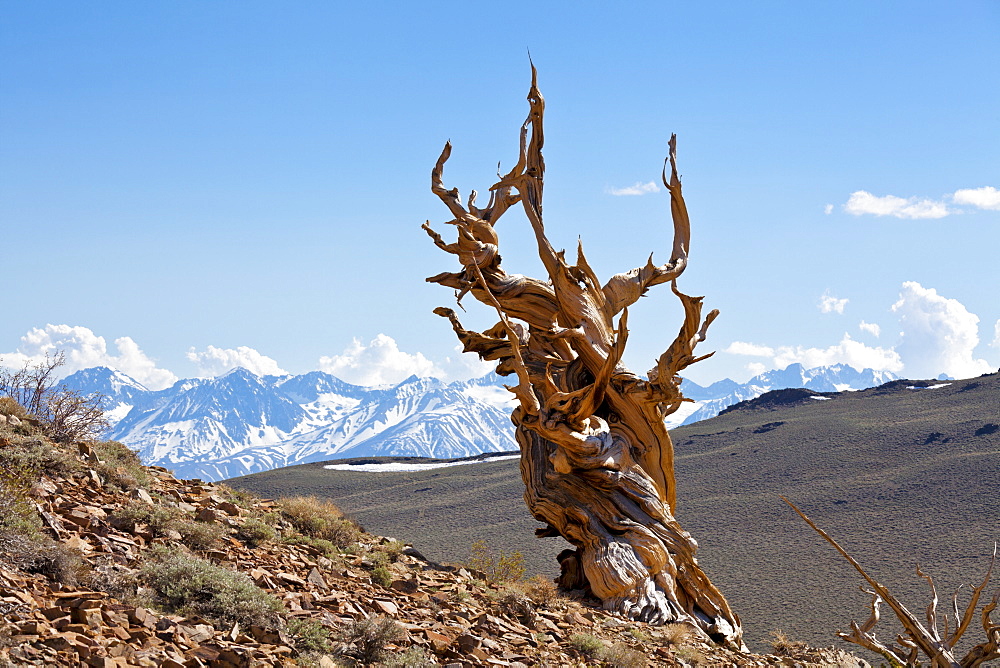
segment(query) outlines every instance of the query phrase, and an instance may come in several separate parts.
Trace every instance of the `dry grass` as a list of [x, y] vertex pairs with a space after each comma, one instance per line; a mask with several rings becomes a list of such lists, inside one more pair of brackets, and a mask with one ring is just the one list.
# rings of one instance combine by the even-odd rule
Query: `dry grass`
[[686, 624], [666, 624], [661, 630], [659, 635], [666, 644], [672, 646], [680, 646], [686, 643], [692, 636], [692, 628]]
[[515, 584], [519, 589], [540, 608], [557, 608], [563, 600], [556, 585], [552, 579], [539, 575], [535, 575], [530, 578]]
[[360, 529], [355, 523], [345, 517], [342, 511], [332, 502], [313, 496], [297, 496], [280, 499], [279, 506], [281, 514], [296, 530], [309, 537], [329, 541], [341, 549], [346, 548], [357, 541], [361, 534]]
[[791, 640], [784, 631], [777, 629], [771, 632], [772, 641], [771, 642], [772, 649], [774, 654], [780, 656], [788, 656], [793, 655], [807, 648], [808, 644], [803, 641]]

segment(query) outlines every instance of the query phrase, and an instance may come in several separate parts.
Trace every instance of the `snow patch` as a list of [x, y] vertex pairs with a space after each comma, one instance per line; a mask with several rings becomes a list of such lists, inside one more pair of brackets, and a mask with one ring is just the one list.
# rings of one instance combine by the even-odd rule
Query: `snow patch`
[[941, 383], [937, 384], [928, 386], [907, 386], [906, 389], [913, 390], [932, 389], [936, 389], [948, 386], [953, 383]]
[[368, 464], [339, 464], [325, 465], [323, 469], [359, 472], [413, 472], [461, 465], [482, 463], [514, 459], [518, 459], [521, 455], [507, 455], [503, 456], [491, 457], [479, 460], [452, 462], [426, 463], [403, 463], [399, 462]]

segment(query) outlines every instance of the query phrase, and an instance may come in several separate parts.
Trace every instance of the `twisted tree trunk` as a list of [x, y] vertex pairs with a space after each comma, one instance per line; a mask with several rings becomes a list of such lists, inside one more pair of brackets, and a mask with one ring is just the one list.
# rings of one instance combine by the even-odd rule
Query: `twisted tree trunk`
[[[464, 205], [456, 189], [446, 189], [441, 175], [452, 148], [447, 143], [432, 172], [432, 190], [452, 212], [457, 241], [446, 244], [427, 222], [423, 227], [439, 248], [457, 256], [462, 270], [426, 279], [456, 289], [459, 301], [468, 293], [497, 311], [500, 322], [482, 334], [464, 329], [452, 309], [438, 308], [434, 312], [449, 319], [465, 350], [498, 362], [497, 373], [517, 376], [518, 385], [509, 387], [519, 402], [512, 415], [521, 452], [521, 472], [526, 486], [525, 500], [533, 516], [547, 525], [538, 535], [561, 535], [577, 548], [560, 554], [563, 587], [588, 589], [610, 609], [633, 619], [655, 623], [688, 621], [720, 643], [742, 646], [740, 620], [696, 563], [696, 543], [671, 515], [676, 501], [672, 445], [663, 419], [682, 403], [679, 371], [698, 360], [693, 350], [718, 312], [713, 310], [702, 322], [702, 301], [677, 291], [675, 280], [686, 267], [690, 235], [689, 221], [676, 168], [675, 135], [669, 142], [670, 178], [664, 165], [663, 182], [671, 197], [674, 238], [671, 261], [657, 267], [652, 261], [601, 284], [578, 246], [576, 264], [569, 264], [547, 241], [542, 222], [544, 104], [533, 67], [529, 115], [521, 129], [519, 161], [491, 189], [487, 207], [477, 208], [475, 190]], [[627, 309], [653, 285], [670, 282], [686, 313], [680, 332], [644, 380], [620, 364], [627, 338]], [[506, 210], [520, 202], [533, 229], [548, 281], [508, 274], [501, 269], [495, 225]]]

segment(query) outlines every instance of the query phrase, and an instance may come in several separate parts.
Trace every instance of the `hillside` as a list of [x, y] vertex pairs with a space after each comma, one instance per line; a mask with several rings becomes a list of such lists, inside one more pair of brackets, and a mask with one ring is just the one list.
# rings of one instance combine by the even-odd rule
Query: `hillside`
[[651, 627], [609, 616], [587, 601], [560, 595], [544, 579], [517, 583], [504, 576], [516, 574], [516, 566], [491, 553], [479, 553], [476, 570], [433, 563], [407, 544], [362, 532], [331, 506], [316, 499], [263, 500], [220, 484], [178, 479], [163, 468], [142, 466], [133, 452], [115, 442], [55, 443], [16, 406], [0, 401], [0, 666], [135, 666], [239, 668], [254, 666], [376, 666], [419, 668], [429, 666], [616, 666], [632, 668], [710, 663], [741, 666], [794, 665], [866, 666], [843, 652], [779, 644], [782, 655], [757, 655], [724, 649], [702, 641], [685, 625]]
[[[918, 563], [936, 578], [940, 594], [983, 577], [994, 540], [1000, 539], [1000, 374], [950, 382], [895, 381], [865, 391], [834, 393], [779, 391], [736, 406], [718, 417], [674, 430], [680, 523], [700, 542], [700, 563], [743, 619], [747, 641], [760, 647], [774, 628], [815, 644], [830, 643], [836, 629], [846, 630], [851, 619], [866, 620], [868, 597], [858, 591], [859, 575], [777, 498], [782, 494], [792, 499], [916, 610], [927, 602], [926, 583], [913, 573]], [[522, 487], [516, 461], [406, 473], [360, 473], [325, 470], [320, 463], [267, 472], [230, 481], [232, 485], [271, 495], [303, 490], [330, 498], [372, 530], [404, 537], [434, 559], [464, 559], [473, 540], [485, 538], [525, 554], [531, 570], [552, 575], [562, 539], [535, 539], [536, 525], [521, 502]]]

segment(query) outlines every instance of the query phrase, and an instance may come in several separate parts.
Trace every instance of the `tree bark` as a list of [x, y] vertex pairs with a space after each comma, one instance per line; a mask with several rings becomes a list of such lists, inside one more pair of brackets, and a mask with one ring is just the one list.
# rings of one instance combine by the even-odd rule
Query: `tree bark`
[[[447, 143], [432, 172], [432, 190], [451, 211], [458, 240], [448, 244], [426, 223], [423, 227], [439, 248], [458, 257], [462, 270], [426, 279], [456, 289], [459, 302], [467, 293], [496, 310], [500, 322], [482, 334], [464, 329], [453, 310], [439, 307], [434, 312], [449, 319], [465, 350], [497, 362], [497, 373], [518, 378], [509, 388], [519, 400], [512, 416], [520, 449], [526, 504], [535, 518], [547, 525], [538, 535], [561, 535], [576, 548], [560, 554], [562, 587], [591, 591], [609, 610], [649, 623], [689, 622], [718, 642], [742, 647], [740, 620], [700, 568], [695, 557], [697, 543], [672, 517], [676, 501], [672, 444], [663, 420], [682, 403], [679, 372], [700, 359], [693, 354], [717, 311], [702, 319], [702, 299], [681, 294], [675, 282], [687, 264], [691, 230], [676, 165], [676, 136], [672, 136], [662, 178], [671, 200], [674, 240], [670, 261], [662, 265], [647, 264], [620, 274], [601, 284], [578, 245], [575, 265], [554, 249], [545, 236], [542, 218], [544, 162], [542, 156], [544, 102], [533, 66], [529, 116], [521, 128], [519, 162], [492, 187], [486, 208], [477, 208], [475, 190], [464, 205], [457, 190], [443, 186], [443, 170], [452, 148]], [[627, 339], [628, 307], [654, 285], [668, 282], [684, 306], [685, 318], [677, 336], [644, 380], [624, 367], [620, 361]], [[496, 224], [506, 210], [520, 202], [530, 222], [548, 281], [507, 273], [501, 268]]]

